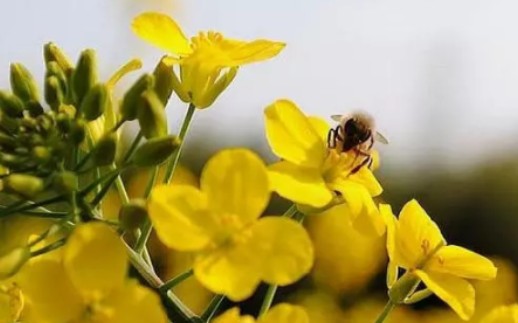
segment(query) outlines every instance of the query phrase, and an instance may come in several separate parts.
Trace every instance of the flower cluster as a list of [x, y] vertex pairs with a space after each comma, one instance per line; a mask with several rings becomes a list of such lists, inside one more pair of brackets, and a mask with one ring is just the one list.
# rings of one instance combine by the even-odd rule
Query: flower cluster
[[[224, 149], [210, 158], [204, 166], [198, 186], [174, 181], [186, 135], [195, 111], [210, 107], [234, 80], [240, 66], [273, 58], [284, 48], [285, 43], [261, 39], [249, 41], [226, 38], [216, 31], [201, 32], [189, 40], [175, 21], [164, 14], [149, 12], [135, 17], [132, 26], [136, 35], [166, 52], [153, 71], [139, 76], [120, 99], [115, 98], [113, 89], [122, 77], [142, 66], [138, 60], [127, 63], [105, 82], [98, 80], [94, 50], [84, 50], [75, 66], [55, 44], [45, 45], [46, 71], [44, 85], [46, 109], [41, 101], [35, 80], [21, 64], [11, 65], [11, 91], [0, 91], [0, 164], [2, 168], [0, 195], [5, 202], [0, 211], [0, 322], [85, 322], [266, 323], [309, 323], [309, 317], [302, 307], [285, 303], [273, 306], [277, 288], [295, 283], [310, 272], [315, 259], [313, 242], [304, 225], [305, 218], [330, 218], [344, 225], [359, 242], [365, 235], [385, 239], [389, 258], [387, 277], [389, 302], [376, 322], [383, 322], [395, 305], [415, 303], [435, 293], [465, 321], [474, 314], [475, 292], [469, 280], [490, 280], [496, 277], [496, 268], [491, 261], [476, 253], [455, 245], [447, 245], [438, 227], [415, 200], [408, 202], [396, 218], [390, 206], [377, 201], [384, 190], [373, 173], [380, 163], [374, 147], [376, 132], [353, 117], [342, 119], [336, 129], [319, 117], [307, 116], [289, 99], [279, 99], [264, 109], [265, 136], [278, 161], [267, 166], [256, 153], [244, 148]], [[157, 275], [150, 240], [153, 233], [165, 248], [191, 256], [187, 270], [166, 281]], [[176, 287], [190, 277], [215, 295], [201, 314], [195, 313], [177, 296]], [[221, 311], [225, 298], [237, 302], [251, 297], [262, 283], [269, 285], [256, 318], [241, 314], [238, 308]], [[170, 135], [165, 110], [173, 93], [189, 105], [178, 136]], [[146, 184], [137, 192], [129, 194], [122, 173], [131, 169], [147, 172]], [[128, 149], [120, 146], [120, 130], [126, 123], [138, 120], [138, 132]], [[483, 322], [516, 321], [516, 307], [496, 309]], [[268, 208], [273, 192], [293, 204], [284, 214], [271, 214]], [[118, 203], [107, 202], [112, 193], [118, 194]]]

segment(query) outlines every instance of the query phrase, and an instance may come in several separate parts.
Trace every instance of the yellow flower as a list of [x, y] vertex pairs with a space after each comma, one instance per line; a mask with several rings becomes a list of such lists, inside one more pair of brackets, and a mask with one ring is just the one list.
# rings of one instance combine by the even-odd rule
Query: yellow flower
[[398, 220], [392, 213], [390, 206], [386, 205], [380, 205], [380, 211], [387, 223], [387, 248], [390, 260], [389, 272], [395, 271], [398, 266], [408, 271], [392, 287], [389, 293], [396, 302], [403, 301], [411, 291], [413, 285], [421, 281], [434, 293], [451, 307], [463, 320], [467, 320], [473, 315], [475, 303], [475, 291], [468, 279], [489, 280], [495, 278], [497, 270], [490, 260], [478, 254], [464, 248], [453, 245], [447, 245], [439, 229], [422, 208], [417, 201], [413, 200], [404, 205]]
[[480, 323], [518, 323], [518, 304], [514, 304], [507, 306], [499, 306], [493, 310], [480, 321]]
[[223, 294], [235, 301], [242, 300], [250, 296], [261, 281], [272, 284], [285, 285], [293, 283], [309, 271], [313, 260], [313, 249], [307, 233], [301, 225], [291, 219], [275, 216], [259, 217], [267, 205], [270, 197], [267, 169], [257, 155], [245, 149], [228, 149], [217, 154], [209, 160], [202, 173], [200, 181], [200, 189], [185, 185], [158, 186], [152, 192], [149, 204], [149, 215], [159, 238], [165, 245], [176, 250], [197, 252], [193, 267], [195, 277], [207, 288], [216, 293]]
[[172, 65], [179, 65], [180, 71], [180, 78], [175, 80], [174, 89], [181, 100], [187, 103], [191, 103], [198, 108], [205, 108], [211, 105], [220, 94], [225, 90], [235, 77], [239, 66], [265, 60], [275, 56], [285, 47], [284, 43], [260, 39], [249, 42], [245, 41], [225, 38], [219, 33], [213, 32], [201, 32], [189, 41], [175, 21], [167, 15], [154, 12], [147, 12], [136, 17], [132, 23], [133, 30], [137, 36], [172, 55], [166, 60]]
[[272, 308], [263, 316], [256, 320], [250, 315], [241, 316], [238, 308], [233, 308], [227, 311], [215, 319], [214, 318], [214, 323], [309, 323], [309, 319], [308, 316], [303, 308], [299, 306], [287, 304], [278, 304]]
[[330, 126], [321, 118], [305, 116], [293, 102], [286, 100], [278, 100], [265, 109], [265, 124], [267, 138], [272, 151], [283, 160], [270, 166], [270, 177], [272, 188], [281, 196], [297, 203], [317, 208], [322, 208], [328, 205], [338, 197], [342, 197], [350, 209], [354, 221], [362, 227], [371, 226], [379, 235], [383, 234], [385, 227], [372, 198], [382, 193], [382, 188], [368, 167], [361, 167], [357, 173], [351, 173], [361, 160], [354, 152], [346, 152], [340, 153], [334, 149], [327, 149], [327, 136]]
[[167, 319], [162, 309], [158, 296], [146, 288], [139, 285], [136, 281], [128, 280], [126, 276], [128, 264], [125, 250], [117, 234], [107, 226], [101, 223], [89, 223], [78, 226], [70, 236], [62, 253], [62, 259], [57, 259], [45, 257], [31, 262], [24, 267], [17, 282], [25, 297], [28, 309], [26, 317], [29, 322], [80, 322], [133, 323], [147, 322], [166, 323]]

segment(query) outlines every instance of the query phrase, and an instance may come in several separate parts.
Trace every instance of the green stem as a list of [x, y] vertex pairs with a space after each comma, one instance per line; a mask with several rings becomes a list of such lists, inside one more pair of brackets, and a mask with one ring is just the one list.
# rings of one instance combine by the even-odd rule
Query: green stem
[[295, 216], [298, 212], [298, 210], [295, 204], [292, 204], [289, 209], [285, 211], [283, 215], [283, 217], [286, 217], [291, 218]]
[[181, 140], [180, 145], [173, 155], [170, 159], [167, 165], [164, 178], [164, 183], [169, 184], [171, 181], [179, 161], [183, 145], [184, 140], [193, 116], [196, 109], [194, 105], [190, 104], [187, 112], [183, 121], [179, 135], [179, 139]]
[[66, 241], [66, 239], [62, 239], [35, 251], [30, 253], [31, 258], [32, 257], [35, 257], [49, 252], [54, 250], [64, 245]]
[[159, 288], [160, 292], [166, 292], [174, 288], [174, 287], [193, 275], [193, 269], [189, 269], [178, 275], [170, 280], [166, 282], [161, 286]]
[[215, 295], [210, 302], [207, 307], [204, 311], [201, 316], [201, 319], [206, 322], [209, 322], [216, 313], [223, 302], [224, 298], [225, 300], [225, 295]]
[[123, 163], [126, 163], [132, 156], [139, 144], [143, 137], [143, 135], [142, 131], [139, 131], [137, 135], [134, 139], [128, 150], [124, 156], [122, 160], [123, 160]]
[[[137, 253], [142, 254], [142, 252], [146, 246], [152, 230], [152, 225], [149, 219], [150, 218], [146, 218], [144, 223], [141, 229], [142, 234], [139, 237], [135, 245], [134, 249]], [[159, 167], [154, 167], [152, 175], [149, 179], [144, 193], [144, 198], [147, 199], [152, 189], [156, 183], [157, 175], [158, 177]]]
[[148, 265], [143, 262], [142, 258], [123, 241], [131, 263], [132, 265], [146, 282], [154, 289], [159, 290], [163, 300], [165, 303], [169, 318], [174, 322], [200, 322], [200, 318], [187, 307], [183, 303], [175, 294], [169, 291], [163, 292], [159, 289], [164, 283], [159, 277], [150, 270]]
[[273, 302], [278, 286], [276, 285], [269, 285], [267, 290], [262, 304], [259, 313], [259, 317], [265, 314], [270, 308]]
[[383, 323], [393, 309], [395, 308], [396, 304], [389, 300], [386, 304], [382, 312], [376, 320], [375, 323]]
[[10, 215], [14, 213], [22, 213], [26, 211], [31, 210], [38, 207], [59, 202], [66, 200], [65, 199], [64, 195], [60, 195], [55, 197], [54, 197], [27, 205], [24, 205], [17, 208], [13, 208], [9, 209], [6, 211], [2, 212], [2, 210], [0, 210], [0, 218], [3, 217]]

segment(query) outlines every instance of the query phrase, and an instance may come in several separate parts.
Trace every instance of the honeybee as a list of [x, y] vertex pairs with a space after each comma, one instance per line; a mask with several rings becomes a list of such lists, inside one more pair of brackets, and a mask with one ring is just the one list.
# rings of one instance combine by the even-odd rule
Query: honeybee
[[352, 173], [356, 173], [364, 166], [371, 167], [373, 160], [371, 155], [371, 151], [375, 141], [384, 144], [388, 144], [388, 140], [381, 134], [375, 130], [375, 124], [373, 118], [365, 112], [356, 112], [346, 115], [332, 115], [331, 119], [340, 123], [336, 127], [329, 130], [328, 135], [328, 147], [337, 149], [341, 152], [355, 151], [357, 157], [363, 157], [363, 159], [358, 165], [353, 168]]

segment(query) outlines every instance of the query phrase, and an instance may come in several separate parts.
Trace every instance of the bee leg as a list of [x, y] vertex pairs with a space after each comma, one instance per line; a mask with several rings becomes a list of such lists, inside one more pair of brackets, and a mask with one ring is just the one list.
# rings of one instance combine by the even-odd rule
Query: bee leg
[[335, 148], [336, 146], [336, 130], [332, 128], [328, 131], [328, 132], [327, 138], [328, 148]]
[[368, 165], [369, 169], [372, 163], [372, 158], [369, 154], [363, 161], [352, 169], [351, 174], [354, 174], [358, 172], [363, 166]]

